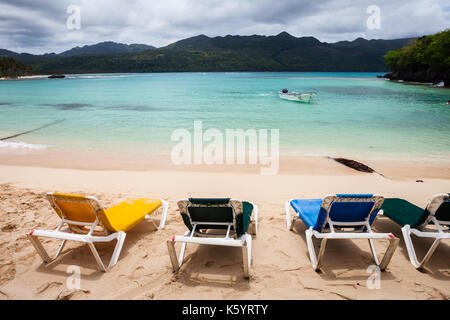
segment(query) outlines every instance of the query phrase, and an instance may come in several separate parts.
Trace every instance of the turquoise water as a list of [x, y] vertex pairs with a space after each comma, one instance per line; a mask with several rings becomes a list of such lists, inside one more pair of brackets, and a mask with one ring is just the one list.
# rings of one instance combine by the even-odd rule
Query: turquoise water
[[[160, 74], [127, 74], [73, 75], [65, 79], [6, 81], [0, 81], [0, 137], [31, 129], [59, 119], [66, 119], [61, 123], [11, 140], [22, 144], [0, 143], [2, 149], [43, 147], [65, 149], [104, 151], [147, 152], [151, 154], [166, 154], [176, 144], [169, 140], [173, 129], [184, 128], [192, 132], [194, 120], [203, 120], [203, 128], [279, 129], [282, 154], [312, 155], [316, 154], [378, 156], [397, 158], [448, 158], [450, 154], [450, 107], [444, 103], [450, 99], [450, 90], [395, 83], [376, 78], [374, 73], [164, 73]], [[316, 91], [318, 95], [312, 104], [304, 104], [281, 100], [276, 93], [283, 88], [298, 91]]]

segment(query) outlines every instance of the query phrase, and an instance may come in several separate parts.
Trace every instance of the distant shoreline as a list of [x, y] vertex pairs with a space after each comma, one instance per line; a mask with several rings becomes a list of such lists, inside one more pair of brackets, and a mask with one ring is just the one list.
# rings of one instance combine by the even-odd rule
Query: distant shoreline
[[[375, 71], [341, 71], [337, 72], [331, 71], [229, 71], [223, 70], [225, 71], [167, 71], [145, 72], [105, 72], [83, 73], [64, 73], [65, 76], [72, 76], [95, 75], [100, 75], [98, 74], [107, 75], [111, 75], [122, 74], [126, 75], [141, 74], [150, 74], [189, 73], [372, 73], [376, 74], [381, 72]], [[45, 75], [31, 75], [27, 76], [7, 77], [0, 77], [0, 80], [6, 81], [11, 80], [34, 80], [47, 79], [51, 74]]]
[[47, 79], [49, 75], [29, 75], [31, 76], [26, 76], [8, 77], [0, 77], [0, 80], [4, 81], [13, 80], [30, 80]]
[[[104, 72], [82, 73], [62, 73], [66, 76], [100, 75], [98, 74], [106, 75], [112, 75], [121, 74], [125, 75], [142, 74], [155, 74], [188, 73], [336, 73], [340, 74], [349, 73], [358, 73], [365, 74], [369, 73], [376, 74], [383, 74], [387, 72], [383, 71], [384, 72], [376, 71], [313, 71], [256, 71], [244, 70], [246, 71], [238, 70], [231, 71], [227, 70], [221, 71], [165, 71], [143, 72]], [[52, 74], [35, 74], [37, 75], [32, 75], [12, 77], [0, 77], [0, 81], [15, 80], [20, 80], [47, 79]]]
[[[408, 81], [400, 79], [392, 79], [385, 76], [388, 75], [384, 72], [370, 71], [365, 72], [355, 71], [341, 71], [337, 72], [331, 71], [194, 71], [189, 71], [167, 72], [161, 71], [163, 72], [109, 72], [87, 73], [67, 73], [64, 75], [69, 76], [96, 75], [97, 74], [144, 74], [151, 73], [149, 74], [174, 73], [225, 73], [232, 72], [241, 73], [245, 72], [258, 73], [277, 73], [281, 72], [286, 73], [378, 73], [382, 76], [377, 76], [378, 79], [388, 80], [392, 82], [405, 84], [410, 85], [419, 85], [428, 86], [433, 88], [450, 89], [450, 86], [439, 86], [430, 82]], [[0, 81], [23, 80], [39, 80], [48, 79], [49, 75], [35, 75], [12, 77], [0, 77]]]
[[440, 86], [435, 84], [431, 82], [423, 82], [413, 81], [409, 81], [398, 79], [391, 79], [384, 77], [380, 79], [384, 79], [396, 83], [411, 85], [418, 85], [427, 86], [435, 88], [444, 89], [450, 89], [450, 86]]

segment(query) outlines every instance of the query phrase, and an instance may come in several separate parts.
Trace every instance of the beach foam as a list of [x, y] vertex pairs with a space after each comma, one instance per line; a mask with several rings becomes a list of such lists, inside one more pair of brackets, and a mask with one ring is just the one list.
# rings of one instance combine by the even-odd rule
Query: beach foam
[[132, 76], [134, 75], [74, 75], [70, 76], [67, 76], [68, 79], [100, 79], [117, 78], [127, 78]]
[[4, 141], [0, 141], [0, 148], [22, 149], [45, 149], [48, 147], [45, 145], [37, 144], [33, 144], [22, 142], [14, 142]]
[[308, 157], [334, 157], [330, 154], [324, 153], [304, 153], [303, 156]]

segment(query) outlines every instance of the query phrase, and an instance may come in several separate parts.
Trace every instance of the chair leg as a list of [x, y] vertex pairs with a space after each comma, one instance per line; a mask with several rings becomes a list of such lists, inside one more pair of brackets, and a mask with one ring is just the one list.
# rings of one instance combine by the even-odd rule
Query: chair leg
[[159, 228], [158, 226], [152, 218], [149, 218], [149, 220], [156, 230], [160, 229]]
[[49, 263], [52, 260], [47, 253], [45, 249], [42, 245], [40, 241], [37, 237], [30, 235], [32, 234], [27, 234], [27, 236], [30, 241], [41, 258], [45, 263]]
[[398, 245], [400, 239], [399, 238], [389, 239], [389, 246], [384, 255], [380, 264], [379, 265], [380, 270], [384, 272], [387, 267], [387, 266], [392, 258], [393, 255]]
[[181, 266], [183, 263], [186, 249], [187, 245], [186, 241], [185, 243], [184, 241], [181, 246], [180, 253], [178, 261], [178, 264]]
[[440, 239], [435, 239], [435, 240], [421, 262], [419, 262], [415, 250], [411, 237], [411, 229], [409, 225], [404, 225], [406, 226], [402, 227], [402, 231], [405, 243], [409, 257], [411, 262], [414, 266], [415, 268], [420, 270], [424, 268], [424, 266], [430, 259], [437, 247], [440, 241]]
[[369, 244], [373, 258], [374, 261], [376, 265], [379, 265], [380, 264], [378, 259], [377, 256], [375, 249], [374, 244], [372, 239], [368, 239]]
[[[175, 247], [175, 241], [170, 241], [170, 239], [167, 243], [170, 258], [172, 263], [173, 271], [176, 272], [178, 271], [183, 263], [185, 252], [187, 246], [187, 242], [182, 242], [179, 257], [177, 258]], [[184, 236], [188, 236], [187, 237], [191, 235], [191, 231], [186, 231], [184, 235]]]
[[297, 220], [295, 216], [293, 216], [290, 223], [290, 227], [289, 230], [292, 231], [293, 231], [295, 223]]
[[312, 241], [313, 231], [311, 227], [305, 231], [308, 249], [312, 265], [315, 271], [320, 271], [325, 250], [327, 241], [327, 239], [322, 239], [319, 252], [319, 257], [316, 256], [314, 246], [313, 239]]
[[66, 240], [62, 240], [62, 241], [54, 258], [55, 259], [59, 256], [63, 249], [66, 243]]
[[256, 226], [255, 221], [250, 221], [249, 224], [247, 231], [249, 234], [254, 235], [256, 236], [257, 234], [257, 224]]
[[250, 274], [251, 260], [252, 244], [252, 240], [251, 235], [246, 234], [245, 237], [246, 241], [244, 246], [242, 247], [243, 259], [244, 276], [249, 279]]
[[290, 212], [290, 208], [289, 201], [287, 201], [286, 203], [285, 201], [285, 206], [286, 222], [287, 228], [290, 230], [292, 230], [293, 226], [293, 224], [291, 220]]
[[180, 267], [176, 254], [175, 247], [175, 243], [176, 242], [168, 240], [170, 241], [167, 241], [167, 245], [170, 259], [172, 264], [173, 270], [173, 272], [177, 272], [180, 268]]
[[[327, 240], [327, 238], [322, 238], [318, 257], [316, 256], [313, 241], [312, 239], [313, 235], [313, 230], [311, 226], [306, 232], [306, 237], [309, 253], [313, 268], [318, 272], [322, 266], [322, 262], [325, 251]], [[398, 238], [393, 237], [389, 239], [389, 246], [384, 255], [381, 263], [378, 263], [378, 258], [377, 258], [374, 246], [372, 239], [368, 239], [372, 253], [375, 263], [379, 266], [381, 271], [384, 271], [389, 263], [397, 247], [399, 242]]]
[[[187, 243], [185, 242], [183, 242], [180, 250], [180, 254], [178, 259], [178, 263], [180, 267], [183, 263], [186, 249], [187, 245]], [[189, 237], [191, 235], [191, 231], [186, 231], [184, 235], [184, 236]]]
[[327, 239], [322, 239], [321, 243], [320, 244], [319, 255], [317, 260], [317, 264], [316, 271], [320, 270], [322, 266], [323, 257], [324, 255], [327, 242]]
[[126, 233], [122, 231], [119, 231], [117, 237], [117, 242], [111, 258], [110, 262], [108, 266], [108, 269], [116, 265], [122, 249], [126, 237]]
[[248, 248], [247, 246], [243, 246], [242, 249], [243, 259], [243, 263], [244, 275], [247, 279], [249, 277], [249, 273], [248, 256]]
[[249, 235], [247, 235], [247, 241], [249, 249], [248, 252], [248, 263], [250, 269], [252, 262], [252, 241], [253, 241], [251, 236]]
[[98, 253], [97, 249], [95, 247], [94, 243], [90, 242], [88, 242], [89, 247], [92, 253], [93, 254], [96, 261], [101, 272], [106, 272], [106, 269], [101, 259], [101, 258]]
[[437, 247], [440, 242], [441, 239], [436, 239], [433, 243], [429, 250], [424, 257], [421, 263], [421, 267], [423, 267], [430, 259]]
[[163, 206], [163, 211], [162, 215], [158, 229], [160, 229], [164, 228], [167, 215], [168, 209], [169, 206], [167, 201], [161, 199]]
[[251, 234], [256, 236], [257, 235], [258, 227], [258, 206], [254, 204], [252, 205], [254, 206], [253, 213], [253, 219], [251, 219], [249, 229], [248, 227], [249, 231], [247, 231]]

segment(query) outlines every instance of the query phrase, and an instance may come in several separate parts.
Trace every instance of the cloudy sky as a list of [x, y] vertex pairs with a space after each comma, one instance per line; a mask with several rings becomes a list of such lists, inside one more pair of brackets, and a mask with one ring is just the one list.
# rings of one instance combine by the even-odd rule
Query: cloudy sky
[[[450, 0], [317, 0], [313, 1], [297, 0], [114, 0], [0, 0], [0, 47], [19, 52], [41, 53], [50, 52], [60, 52], [70, 48], [109, 40], [126, 43], [144, 43], [159, 47], [187, 37], [203, 34], [210, 36], [239, 35], [250, 35], [254, 34], [273, 35], [286, 31], [295, 36], [313, 36], [322, 41], [333, 42], [344, 40], [353, 40], [358, 37], [389, 39], [424, 35], [450, 28]], [[80, 30], [68, 29], [67, 20], [74, 21], [67, 12], [70, 5], [78, 6], [80, 10]], [[367, 8], [374, 4], [380, 8], [380, 28], [368, 28], [367, 21], [373, 13], [367, 13]]]

